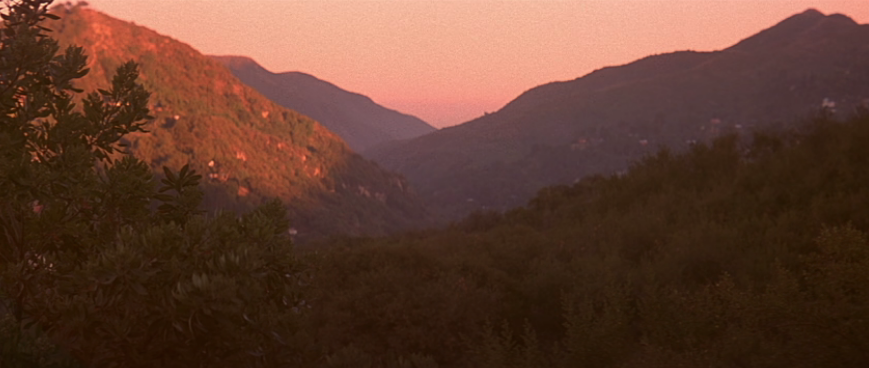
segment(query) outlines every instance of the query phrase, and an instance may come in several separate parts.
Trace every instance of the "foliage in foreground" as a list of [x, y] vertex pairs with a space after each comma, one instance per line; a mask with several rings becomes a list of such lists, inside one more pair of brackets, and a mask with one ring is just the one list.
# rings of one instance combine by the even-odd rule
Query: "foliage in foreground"
[[285, 211], [281, 203], [274, 201], [240, 217], [230, 213], [203, 215], [198, 209], [201, 201], [200, 176], [185, 166], [177, 173], [167, 169], [159, 185], [146, 164], [119, 151], [122, 136], [143, 130], [143, 120], [148, 118], [148, 94], [137, 81], [137, 65], [129, 61], [118, 68], [110, 89], [89, 93], [76, 107], [74, 81], [88, 73], [82, 48], [68, 47], [63, 54], [39, 23], [51, 15], [46, 0], [13, 0], [4, 15], [0, 41], [0, 231], [0, 294], [2, 326], [0, 367], [56, 366], [125, 367], [253, 366], [291, 362], [296, 357], [291, 348], [299, 314], [301, 270], [293, 257]]

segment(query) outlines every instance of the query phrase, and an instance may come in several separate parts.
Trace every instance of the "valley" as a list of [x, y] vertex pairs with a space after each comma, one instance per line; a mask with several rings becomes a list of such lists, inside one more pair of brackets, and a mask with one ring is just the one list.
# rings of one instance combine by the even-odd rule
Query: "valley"
[[869, 359], [869, 145], [869, 26], [844, 15], [806, 9], [719, 51], [673, 51], [599, 69], [575, 79], [532, 86], [500, 109], [455, 126], [441, 129], [306, 72], [271, 72], [249, 56], [207, 56], [192, 46], [130, 21], [119, 20], [82, 2], [52, 4], [51, 0], [12, 0], [0, 6], [3, 27], [0, 31], [0, 367], [81, 368], [140, 367], [490, 368], [589, 367], [865, 367]]

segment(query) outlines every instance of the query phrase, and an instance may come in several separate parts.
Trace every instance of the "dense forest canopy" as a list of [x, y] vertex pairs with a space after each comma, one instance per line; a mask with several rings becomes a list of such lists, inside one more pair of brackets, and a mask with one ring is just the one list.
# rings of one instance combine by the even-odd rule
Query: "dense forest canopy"
[[423, 352], [444, 366], [504, 367], [767, 366], [862, 366], [869, 363], [865, 330], [869, 305], [869, 246], [866, 235], [869, 224], [867, 175], [869, 115], [865, 112], [846, 122], [835, 122], [823, 114], [788, 134], [723, 137], [710, 145], [697, 145], [682, 155], [663, 150], [637, 163], [624, 176], [590, 177], [574, 185], [545, 188], [525, 207], [502, 213], [477, 213], [445, 229], [383, 239], [348, 239], [332, 242], [310, 255], [320, 270], [312, 288], [318, 308], [311, 313], [322, 343], [339, 352], [376, 361], [385, 355]]
[[0, 54], [0, 231], [0, 366], [5, 367], [578, 367], [772, 367], [869, 367], [869, 169], [869, 110], [860, 109], [849, 120], [835, 120], [826, 109], [787, 132], [728, 135], [679, 153], [661, 150], [633, 164], [624, 175], [588, 177], [572, 185], [543, 188], [526, 206], [505, 212], [478, 212], [448, 227], [379, 238], [337, 238], [295, 249], [289, 237], [285, 211], [278, 201], [244, 214], [202, 212], [199, 175], [187, 167], [165, 171], [160, 182], [143, 162], [131, 156], [111, 157], [124, 134], [139, 130], [147, 115], [148, 92], [138, 83], [136, 63], [122, 63], [110, 89], [94, 92], [73, 106], [74, 81], [87, 72], [81, 48], [69, 48], [62, 53], [39, 23], [50, 15], [45, 0], [19, 0], [4, 12]]

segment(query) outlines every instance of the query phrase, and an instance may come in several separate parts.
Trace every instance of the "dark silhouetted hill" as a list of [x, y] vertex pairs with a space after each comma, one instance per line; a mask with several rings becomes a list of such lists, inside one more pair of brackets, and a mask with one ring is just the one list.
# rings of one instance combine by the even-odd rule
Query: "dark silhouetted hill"
[[624, 169], [631, 163], [665, 145], [678, 151], [698, 142], [707, 142], [724, 133], [772, 129], [817, 113], [823, 106], [844, 116], [869, 99], [869, 25], [859, 25], [844, 15], [824, 15], [815, 10], [808, 10], [721, 51], [709, 52], [682, 51], [647, 57], [623, 66], [602, 68], [576, 80], [545, 84], [529, 90], [495, 113], [414, 139], [389, 145], [370, 151], [369, 155], [386, 167], [403, 173], [438, 213], [447, 218], [454, 218], [478, 209], [504, 209], [523, 204], [541, 187], [558, 183], [570, 183], [591, 174], [616, 172]]

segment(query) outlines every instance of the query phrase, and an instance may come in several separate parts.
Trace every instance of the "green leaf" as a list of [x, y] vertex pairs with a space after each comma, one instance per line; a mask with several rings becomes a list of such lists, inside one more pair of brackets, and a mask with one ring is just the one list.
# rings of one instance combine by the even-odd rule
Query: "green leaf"
[[177, 180], [176, 177], [168, 167], [164, 166], [163, 165], [163, 170], [166, 177], [168, 181], [168, 183], [170, 183], [175, 184], [173, 183]]

